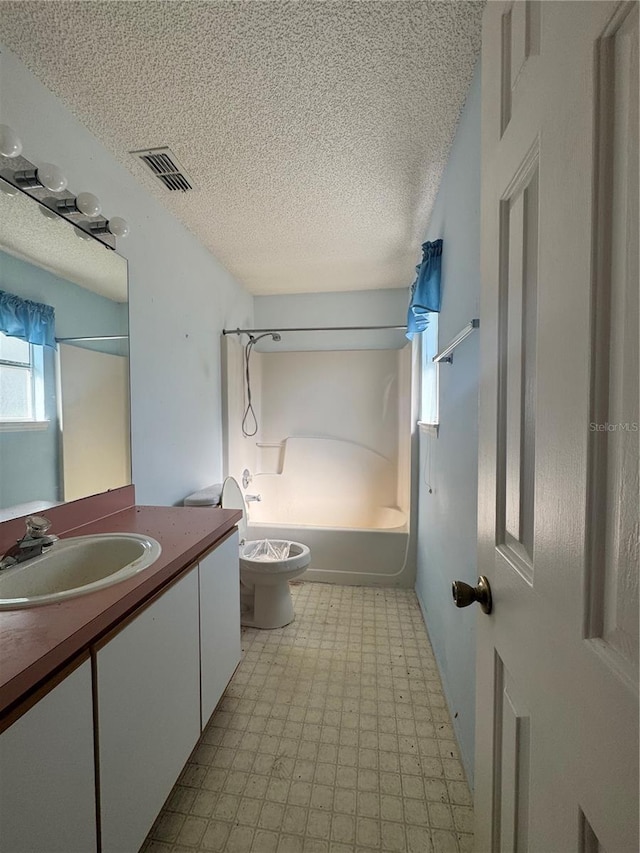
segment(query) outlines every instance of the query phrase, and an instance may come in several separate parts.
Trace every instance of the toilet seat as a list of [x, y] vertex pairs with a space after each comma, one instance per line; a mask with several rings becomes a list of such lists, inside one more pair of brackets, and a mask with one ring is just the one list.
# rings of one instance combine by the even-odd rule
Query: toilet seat
[[296, 570], [308, 566], [310, 561], [310, 552], [308, 547], [304, 544], [287, 540], [269, 540], [276, 546], [286, 543], [289, 547], [289, 556], [284, 559], [253, 559], [248, 555], [255, 547], [259, 540], [246, 540], [247, 530], [247, 510], [245, 501], [239, 485], [233, 477], [227, 477], [223, 483], [221, 499], [221, 506], [224, 508], [240, 510], [243, 518], [237, 523], [240, 539], [240, 563], [241, 567], [255, 572], [276, 573]]
[[[288, 582], [303, 574], [310, 562], [310, 549], [304, 544], [287, 540], [246, 540], [247, 530], [247, 514], [245, 501], [237, 481], [229, 476], [224, 482], [222, 489], [221, 504], [223, 508], [241, 510], [242, 517], [237, 526], [240, 536], [239, 556], [241, 591], [241, 623], [246, 626], [266, 629], [283, 627], [294, 619], [294, 611]], [[287, 558], [265, 558], [265, 552], [270, 549], [260, 547], [261, 543], [271, 543], [276, 551], [286, 545]], [[251, 553], [258, 555], [251, 559]]]
[[240, 546], [240, 564], [241, 568], [273, 574], [291, 571], [307, 567], [310, 561], [310, 549], [305, 545], [287, 540], [267, 540], [278, 546], [288, 546], [288, 557], [284, 559], [256, 559], [249, 556], [259, 540], [250, 540]]
[[233, 477], [227, 477], [224, 481], [221, 494], [220, 504], [221, 508], [239, 510], [242, 512], [242, 519], [237, 522], [241, 547], [244, 543], [246, 538], [247, 526], [247, 509], [245, 501], [239, 485]]

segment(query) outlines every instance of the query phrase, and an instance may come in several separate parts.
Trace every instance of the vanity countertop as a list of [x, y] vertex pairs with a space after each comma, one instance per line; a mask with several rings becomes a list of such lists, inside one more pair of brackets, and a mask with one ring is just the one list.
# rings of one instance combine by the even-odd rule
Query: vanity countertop
[[0, 721], [50, 679], [154, 595], [187, 567], [233, 530], [241, 516], [239, 511], [205, 507], [201, 508], [131, 506], [63, 533], [60, 537], [116, 532], [136, 533], [151, 536], [161, 544], [162, 554], [152, 566], [127, 580], [95, 592], [53, 604], [0, 612]]

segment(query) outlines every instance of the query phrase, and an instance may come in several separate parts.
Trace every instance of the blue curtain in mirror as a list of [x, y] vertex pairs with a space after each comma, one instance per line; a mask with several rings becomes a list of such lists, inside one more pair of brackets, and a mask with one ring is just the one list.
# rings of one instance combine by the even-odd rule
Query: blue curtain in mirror
[[0, 331], [11, 337], [15, 337], [33, 344], [56, 348], [55, 333], [55, 315], [54, 308], [48, 305], [27, 300], [0, 289]]
[[439, 239], [431, 242], [425, 242], [422, 246], [423, 257], [421, 262], [416, 268], [416, 279], [411, 287], [407, 323], [407, 330], [406, 337], [411, 341], [415, 334], [422, 332], [427, 328], [429, 312], [439, 313], [441, 304], [441, 263], [443, 240]]

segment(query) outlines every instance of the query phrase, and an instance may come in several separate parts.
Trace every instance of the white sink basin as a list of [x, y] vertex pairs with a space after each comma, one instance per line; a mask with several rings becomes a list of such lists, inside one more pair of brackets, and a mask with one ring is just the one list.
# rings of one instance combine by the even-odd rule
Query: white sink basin
[[0, 571], [0, 610], [20, 608], [52, 603], [73, 597], [89, 593], [129, 578], [153, 564], [160, 557], [161, 547], [157, 540], [142, 535], [123, 533], [112, 533], [61, 539], [42, 555], [12, 567]]

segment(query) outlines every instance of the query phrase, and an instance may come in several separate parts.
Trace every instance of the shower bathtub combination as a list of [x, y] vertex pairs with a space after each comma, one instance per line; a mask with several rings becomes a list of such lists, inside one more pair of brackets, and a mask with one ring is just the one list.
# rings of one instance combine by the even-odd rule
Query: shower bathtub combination
[[311, 564], [305, 575], [306, 580], [357, 585], [408, 586], [413, 580], [407, 557], [409, 550], [409, 527], [407, 514], [397, 506], [397, 465], [376, 452], [356, 443], [323, 437], [289, 437], [278, 446], [279, 473], [256, 473], [248, 491], [260, 495], [260, 500], [249, 504], [247, 539], [281, 539], [302, 542], [311, 549]]

